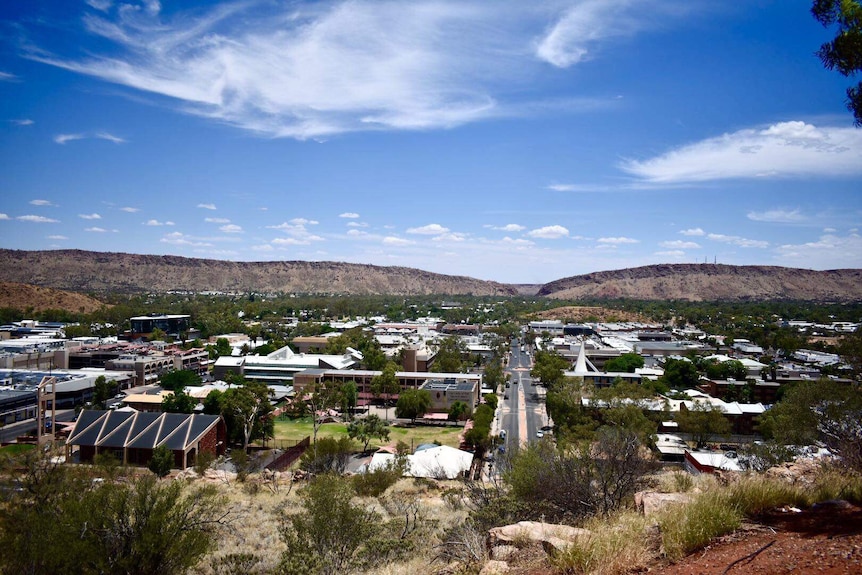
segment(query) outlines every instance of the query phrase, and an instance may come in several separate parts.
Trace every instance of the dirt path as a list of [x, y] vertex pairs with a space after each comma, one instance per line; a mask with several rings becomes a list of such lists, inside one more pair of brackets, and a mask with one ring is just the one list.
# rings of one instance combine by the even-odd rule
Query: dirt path
[[705, 549], [693, 554], [673, 566], [653, 567], [649, 572], [664, 575], [713, 575], [796, 574], [855, 575], [862, 574], [862, 508], [842, 502], [828, 502], [802, 512], [780, 511], [772, 512], [761, 518], [758, 524], [748, 525], [743, 529], [714, 542]]

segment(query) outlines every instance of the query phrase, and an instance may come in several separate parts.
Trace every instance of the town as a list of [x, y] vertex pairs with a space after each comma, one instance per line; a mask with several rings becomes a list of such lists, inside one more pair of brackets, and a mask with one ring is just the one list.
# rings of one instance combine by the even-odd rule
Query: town
[[[611, 510], [625, 504], [651, 473], [676, 473], [692, 477], [758, 473], [790, 461], [839, 458], [857, 470], [861, 460], [852, 444], [858, 429], [859, 326], [857, 306], [842, 306], [845, 316], [821, 324], [822, 310], [807, 317], [773, 318], [771, 327], [757, 323], [760, 342], [705, 330], [663, 310], [664, 321], [621, 319], [631, 312], [600, 307], [553, 306], [534, 300], [451, 299], [418, 298], [394, 321], [392, 312], [349, 317], [328, 315], [326, 308], [298, 309], [292, 317], [248, 316], [243, 305], [280, 298], [271, 295], [201, 294], [195, 298], [233, 299], [236, 332], [205, 334], [191, 314], [146, 313], [117, 323], [16, 320], [0, 327], [0, 415], [3, 449], [18, 454], [45, 452], [66, 466], [137, 468], [170, 477], [249, 485], [290, 485], [305, 478], [331, 473], [355, 478], [358, 493], [381, 494], [403, 477], [443, 483], [505, 485], [518, 492], [517, 473], [532, 457], [550, 458], [530, 482], [564, 481], [547, 448], [553, 444], [590, 458], [614, 458], [633, 475], [613, 478], [615, 492], [602, 494], [588, 478], [586, 487], [595, 492], [576, 500], [530, 495], [546, 519], [593, 515], [593, 504]], [[843, 408], [817, 419], [787, 423], [796, 395], [822, 396], [821, 402], [844, 397]], [[848, 426], [844, 436], [822, 435], [823, 425]], [[594, 321], [573, 322], [551, 316], [571, 317], [577, 310]], [[486, 323], [467, 323], [471, 317], [495, 318]], [[594, 445], [586, 453], [577, 445]]]

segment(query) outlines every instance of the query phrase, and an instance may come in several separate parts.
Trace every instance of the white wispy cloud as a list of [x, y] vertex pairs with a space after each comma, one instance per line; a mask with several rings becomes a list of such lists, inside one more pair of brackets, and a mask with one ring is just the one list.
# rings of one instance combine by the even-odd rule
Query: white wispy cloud
[[[166, 15], [157, 10], [120, 9], [103, 14], [89, 13], [83, 19], [86, 31], [115, 45], [85, 56], [53, 55], [37, 47], [26, 53], [31, 59], [172, 99], [180, 111], [228, 123], [259, 134], [278, 137], [315, 138], [352, 131], [383, 130], [417, 130], [447, 128], [494, 117], [564, 110], [594, 109], [596, 102], [574, 96], [563, 102], [505, 100], [515, 86], [528, 89], [536, 74], [549, 62], [563, 67], [581, 58], [584, 47], [645, 25], [643, 2], [621, 11], [622, 0], [580, 2], [568, 10], [520, 2], [507, 2], [415, 0], [407, 3], [358, 0], [322, 3], [233, 2]], [[584, 27], [589, 29], [588, 37], [578, 37]]]
[[722, 234], [710, 233], [705, 235], [709, 240], [735, 245], [744, 248], [766, 248], [770, 245], [768, 241], [750, 239], [734, 235], [728, 235]]
[[205, 209], [210, 210], [216, 210], [217, 208], [215, 204], [211, 203], [198, 203], [197, 208]]
[[360, 217], [361, 216], [357, 213], [351, 212], [347, 212], [340, 214], [338, 217], [340, 218], [355, 219]]
[[41, 199], [34, 199], [28, 203], [35, 206], [46, 207], [58, 207], [57, 205], [49, 200]]
[[94, 134], [80, 133], [58, 134], [53, 138], [54, 142], [61, 145], [71, 141], [90, 139], [100, 139], [109, 141], [116, 144], [126, 143], [126, 140], [122, 138], [106, 132], [100, 132]]
[[563, 226], [557, 225], [552, 225], [550, 226], [546, 226], [529, 231], [527, 235], [534, 238], [549, 239], [556, 239], [569, 236], [569, 230]]
[[315, 220], [311, 220], [301, 217], [293, 218], [288, 222], [296, 226], [317, 225], [320, 223]]
[[511, 223], [503, 226], [484, 225], [486, 228], [500, 231], [511, 232], [520, 232], [526, 229], [526, 227], [518, 224]]
[[467, 239], [467, 235], [463, 233], [455, 232], [447, 232], [432, 238], [432, 241], [439, 242], [462, 242]]
[[531, 246], [535, 245], [535, 243], [529, 240], [521, 238], [511, 238], [507, 236], [501, 239], [501, 243], [511, 245], [522, 247]]
[[83, 229], [85, 232], [102, 233], [117, 233], [120, 231], [117, 229], [107, 229], [100, 227], [92, 227], [88, 228]]
[[1, 71], [0, 72], [0, 81], [15, 82], [19, 80], [19, 79], [16, 75], [9, 73]]
[[243, 230], [241, 226], [234, 224], [228, 224], [219, 227], [219, 230], [225, 233], [243, 233]]
[[0, 220], [10, 220], [11, 218], [5, 213], [0, 213]]
[[113, 4], [113, 0], [85, 0], [86, 4], [95, 9], [103, 12], [107, 12], [111, 8]]
[[14, 119], [16, 120], [11, 120], [12, 123], [18, 126], [29, 126], [35, 124], [35, 121], [31, 119]]
[[403, 246], [412, 245], [416, 242], [410, 240], [397, 237], [393, 236], [387, 236], [382, 239], [382, 243], [385, 245], [394, 246]]
[[268, 244], [259, 244], [251, 247], [252, 250], [258, 252], [271, 252], [275, 249], [272, 245]]
[[799, 209], [790, 210], [782, 209], [774, 209], [761, 212], [753, 211], [748, 212], [747, 218], [754, 221], [776, 223], [792, 223], [804, 221], [806, 218]]
[[821, 236], [815, 241], [798, 244], [786, 244], [776, 247], [776, 256], [783, 265], [795, 266], [809, 268], [814, 267], [820, 269], [855, 268], [862, 267], [862, 237], [854, 233], [844, 236], [838, 236], [834, 234], [826, 234]]
[[128, 206], [119, 208], [122, 211], [129, 213], [135, 213], [141, 210], [138, 209], [140, 208], [131, 207]]
[[167, 234], [160, 239], [160, 242], [172, 245], [200, 247], [208, 247], [213, 245], [210, 242], [184, 234], [180, 232], [173, 232], [168, 234]]
[[157, 227], [158, 226], [173, 226], [176, 224], [171, 221], [165, 221], [163, 222], [155, 219], [151, 219], [143, 223], [144, 225]]
[[634, 244], [639, 243], [640, 240], [622, 236], [617, 237], [601, 237], [596, 240], [598, 243], [603, 244], [621, 245], [622, 244]]
[[588, 57], [590, 50], [602, 41], [608, 38], [633, 34], [647, 21], [637, 9], [654, 3], [650, 2], [635, 3], [628, 0], [584, 0], [571, 4], [536, 45], [536, 57], [557, 67], [566, 68], [584, 61]]
[[656, 157], [642, 161], [628, 160], [620, 165], [621, 169], [638, 178], [654, 184], [678, 184], [730, 179], [790, 177], [829, 177], [862, 174], [862, 131], [854, 128], [826, 126], [818, 127], [799, 120], [775, 124], [761, 129], [748, 128], [683, 146]]
[[679, 233], [686, 236], [692, 236], [696, 237], [703, 236], [707, 233], [703, 229], [699, 228], [688, 228], [690, 229], [681, 230]]
[[358, 222], [353, 221], [346, 223], [347, 227], [356, 228], [365, 228], [369, 226], [369, 224], [365, 222]]
[[550, 184], [546, 188], [554, 191], [563, 192], [577, 191], [578, 186], [571, 184]]
[[91, 214], [79, 214], [79, 217], [83, 219], [90, 220], [96, 220], [101, 219], [101, 215], [97, 213], [93, 213]]
[[291, 245], [309, 245], [310, 241], [306, 239], [302, 239], [291, 237], [286, 238], [278, 238], [274, 239], [271, 243], [278, 246]]
[[685, 256], [685, 251], [681, 250], [668, 250], [666, 251], [660, 251], [654, 252], [654, 255], [666, 257], [677, 258]]
[[212, 223], [225, 224], [230, 223], [230, 219], [226, 218], [218, 218], [208, 217], [203, 220], [208, 223]]
[[37, 215], [24, 215], [16, 217], [17, 220], [35, 223], [59, 223], [59, 220]]
[[836, 232], [837, 230], [836, 228], [826, 227], [828, 228], [824, 228], [823, 231], [826, 234], [831, 234]]
[[46, 237], [48, 239], [61, 241], [62, 240], [68, 240], [69, 238], [65, 236], [61, 235], [50, 235]]
[[700, 245], [694, 242], [688, 241], [676, 240], [671, 241], [665, 241], [658, 243], [661, 247], [678, 250], [691, 249], [697, 249], [701, 247]]
[[425, 226], [410, 228], [405, 231], [410, 234], [429, 235], [436, 235], [443, 234], [450, 231], [449, 229], [439, 224], [433, 223]]

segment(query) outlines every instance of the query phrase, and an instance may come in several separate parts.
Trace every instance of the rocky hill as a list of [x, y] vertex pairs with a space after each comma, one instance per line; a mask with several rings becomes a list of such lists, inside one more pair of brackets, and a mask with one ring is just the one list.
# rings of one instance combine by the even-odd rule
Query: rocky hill
[[537, 295], [561, 299], [577, 299], [592, 298], [601, 299], [624, 298], [646, 300], [734, 301], [751, 300], [852, 301], [862, 301], [862, 269], [849, 269], [820, 271], [770, 266], [738, 266], [718, 264], [664, 264], [586, 274], [562, 279], [546, 284], [539, 291]]
[[81, 294], [49, 288], [9, 282], [0, 282], [0, 308], [8, 308], [20, 310], [31, 309], [36, 312], [50, 309], [57, 310], [64, 310], [74, 313], [90, 313], [102, 307], [102, 303], [95, 299]]
[[450, 276], [403, 267], [388, 267], [332, 262], [283, 261], [259, 262], [238, 262], [178, 257], [70, 250], [40, 251], [0, 250], [0, 281], [9, 281], [83, 292], [164, 292], [168, 290], [275, 293], [379, 294], [406, 295], [431, 294], [516, 295], [515, 288], [508, 285], [459, 276]]

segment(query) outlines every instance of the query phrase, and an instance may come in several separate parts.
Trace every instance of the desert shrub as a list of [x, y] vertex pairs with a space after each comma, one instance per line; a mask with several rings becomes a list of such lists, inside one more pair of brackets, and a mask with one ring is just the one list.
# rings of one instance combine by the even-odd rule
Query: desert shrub
[[215, 460], [215, 456], [212, 452], [206, 451], [198, 453], [195, 462], [194, 469], [198, 475], [202, 475], [211, 467]]
[[675, 492], [687, 492], [691, 490], [694, 484], [694, 480], [690, 474], [684, 471], [678, 471], [673, 473], [673, 483]]
[[711, 491], [702, 494], [684, 506], [675, 506], [660, 515], [659, 520], [664, 552], [669, 558], [676, 560], [691, 552], [704, 546], [713, 538], [733, 531], [741, 525], [742, 515], [723, 491]]
[[172, 451], [163, 445], [160, 445], [153, 450], [152, 458], [151, 458], [147, 468], [160, 478], [167, 476], [170, 472], [174, 462], [174, 456]]
[[338, 474], [343, 473], [347, 466], [352, 449], [352, 442], [346, 435], [339, 438], [320, 438], [307, 449], [300, 459], [300, 467], [305, 470], [317, 474], [331, 472]]
[[836, 499], [843, 499], [858, 505], [862, 504], [862, 476], [855, 474], [850, 474], [843, 470], [827, 464], [818, 473], [815, 479], [813, 487], [807, 491], [811, 503], [819, 502]]
[[352, 477], [353, 485], [357, 494], [361, 496], [366, 496], [377, 497], [383, 494], [386, 490], [397, 482], [403, 474], [404, 469], [403, 465], [396, 461], [392, 461], [387, 465], [365, 473], [361, 473]]
[[566, 549], [555, 554], [552, 558], [552, 562], [561, 572], [591, 575], [621, 575], [645, 567], [653, 556], [648, 526], [649, 522], [639, 513], [627, 510], [613, 515], [607, 518], [594, 518], [583, 525], [593, 533], [588, 537], [580, 539]]
[[215, 575], [248, 575], [260, 572], [259, 567], [263, 560], [260, 556], [250, 553], [231, 553], [220, 557], [213, 562], [212, 565]]
[[773, 508], [786, 505], [804, 506], [808, 505], [808, 498], [804, 490], [797, 486], [788, 483], [759, 476], [747, 476], [727, 486], [725, 492], [731, 503], [742, 515], [751, 517]]

